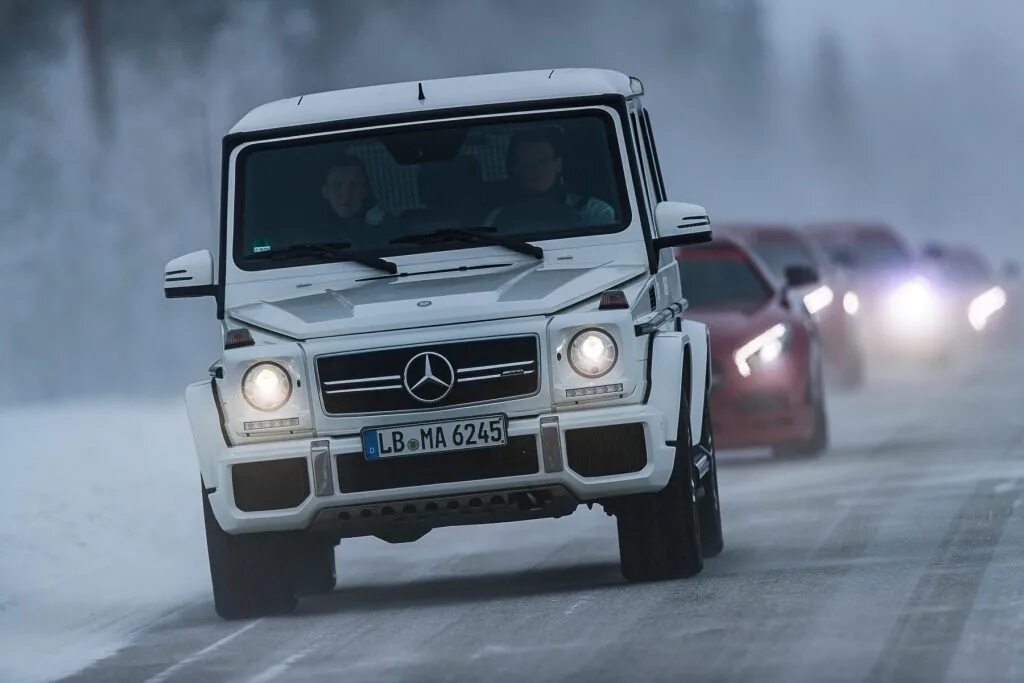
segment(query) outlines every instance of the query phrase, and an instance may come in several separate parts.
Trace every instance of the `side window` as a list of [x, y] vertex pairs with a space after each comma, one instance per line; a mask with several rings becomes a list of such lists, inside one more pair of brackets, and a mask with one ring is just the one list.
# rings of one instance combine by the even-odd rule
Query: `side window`
[[656, 186], [655, 188], [658, 201], [665, 201], [667, 197], [664, 181], [662, 174], [656, 146], [654, 139], [649, 112], [644, 108], [641, 129], [643, 133], [644, 141], [646, 147], [649, 166], [653, 171], [656, 181]]
[[[645, 190], [645, 200], [649, 208], [648, 209], [653, 218], [654, 209], [657, 199], [654, 190], [655, 185], [649, 163], [649, 156], [647, 151], [640, 138], [640, 128], [638, 118], [635, 112], [630, 114], [632, 125], [632, 131], [635, 147], [639, 160], [643, 185]], [[656, 225], [654, 229], [656, 232]]]

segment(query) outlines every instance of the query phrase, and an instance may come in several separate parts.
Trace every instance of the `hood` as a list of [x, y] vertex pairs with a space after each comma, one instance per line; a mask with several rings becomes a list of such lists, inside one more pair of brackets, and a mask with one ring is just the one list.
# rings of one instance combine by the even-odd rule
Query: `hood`
[[605, 263], [574, 263], [568, 267], [536, 262], [470, 271], [434, 273], [319, 284], [315, 291], [306, 290], [299, 296], [262, 300], [230, 309], [227, 315], [244, 323], [299, 340], [323, 337], [526, 316], [550, 314], [646, 273], [646, 269], [639, 265], [628, 266]]
[[735, 349], [779, 322], [792, 323], [792, 317], [773, 300], [768, 303], [753, 310], [745, 310], [732, 307], [718, 307], [694, 308], [687, 311], [687, 316], [708, 326], [711, 340], [712, 355], [717, 357], [731, 354]]

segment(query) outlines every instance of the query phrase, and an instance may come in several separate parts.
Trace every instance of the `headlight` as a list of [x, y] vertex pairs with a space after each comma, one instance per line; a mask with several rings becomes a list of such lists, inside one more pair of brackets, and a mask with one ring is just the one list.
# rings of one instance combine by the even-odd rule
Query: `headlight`
[[991, 316], [1004, 307], [1006, 303], [1006, 292], [1000, 287], [996, 286], [991, 288], [972, 300], [968, 307], [968, 318], [971, 325], [976, 331], [981, 331], [987, 324]]
[[891, 319], [898, 322], [905, 329], [920, 332], [922, 327], [930, 327], [937, 323], [940, 314], [941, 303], [938, 295], [928, 281], [922, 277], [917, 277], [899, 286], [888, 298], [888, 312]]
[[741, 376], [750, 377], [752, 370], [752, 366], [769, 363], [779, 357], [784, 349], [784, 342], [787, 332], [786, 325], [779, 323], [760, 334], [739, 348], [734, 354], [734, 361]]
[[857, 314], [860, 307], [860, 303], [858, 295], [852, 291], [847, 291], [843, 297], [843, 306], [844, 310], [848, 315], [853, 316]]
[[242, 392], [245, 399], [253, 408], [263, 411], [273, 411], [282, 407], [290, 398], [292, 391], [292, 383], [290, 377], [283, 367], [275, 363], [267, 362], [259, 362], [249, 368], [243, 377], [242, 384]]
[[569, 343], [569, 363], [573, 370], [583, 377], [592, 378], [600, 377], [608, 373], [615, 365], [618, 353], [616, 344], [611, 336], [599, 329], [586, 329], [576, 334]]
[[815, 314], [822, 310], [832, 303], [834, 296], [832, 289], [826, 285], [821, 285], [804, 296], [803, 301], [805, 306], [810, 314]]

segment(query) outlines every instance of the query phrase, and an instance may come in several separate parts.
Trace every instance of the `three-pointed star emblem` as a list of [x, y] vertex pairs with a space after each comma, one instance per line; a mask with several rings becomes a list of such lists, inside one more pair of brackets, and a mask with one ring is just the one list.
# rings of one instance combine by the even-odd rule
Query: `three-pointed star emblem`
[[421, 402], [430, 403], [439, 401], [449, 394], [455, 382], [455, 373], [451, 364], [443, 355], [430, 351], [418, 353], [406, 364], [403, 375], [403, 383], [409, 395]]

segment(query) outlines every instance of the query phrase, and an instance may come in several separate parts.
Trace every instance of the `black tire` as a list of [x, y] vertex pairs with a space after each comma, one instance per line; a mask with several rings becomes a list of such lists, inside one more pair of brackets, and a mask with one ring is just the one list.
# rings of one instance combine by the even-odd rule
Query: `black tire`
[[651, 581], [690, 577], [700, 572], [703, 566], [696, 498], [693, 461], [687, 405], [685, 398], [681, 403], [674, 469], [667, 486], [660, 492], [625, 496], [612, 501], [617, 521], [621, 571], [624, 577], [631, 582]]
[[804, 458], [815, 457], [822, 454], [829, 446], [829, 432], [828, 421], [823, 398], [819, 398], [814, 405], [814, 422], [812, 431], [808, 439], [775, 447], [774, 454], [778, 457], [797, 457]]
[[259, 533], [232, 535], [222, 530], [212, 512], [207, 495], [203, 493], [205, 529], [216, 614], [225, 619], [241, 619], [288, 613], [294, 610], [297, 604], [290, 560], [289, 533]]
[[700, 482], [703, 495], [698, 498], [698, 514], [701, 550], [703, 557], [709, 558], [719, 555], [724, 548], [724, 540], [722, 526], [717, 471], [717, 460], [708, 397], [705, 398], [700, 448], [704, 453], [697, 455], [708, 455], [710, 462], [710, 468]]
[[865, 364], [862, 350], [860, 348], [851, 346], [846, 351], [843, 360], [840, 376], [841, 386], [845, 389], [850, 390], [854, 390], [862, 388], [865, 382]]
[[335, 545], [332, 541], [303, 536], [296, 538], [292, 561], [295, 571], [296, 591], [298, 595], [316, 595], [332, 592], [336, 585], [336, 574]]

